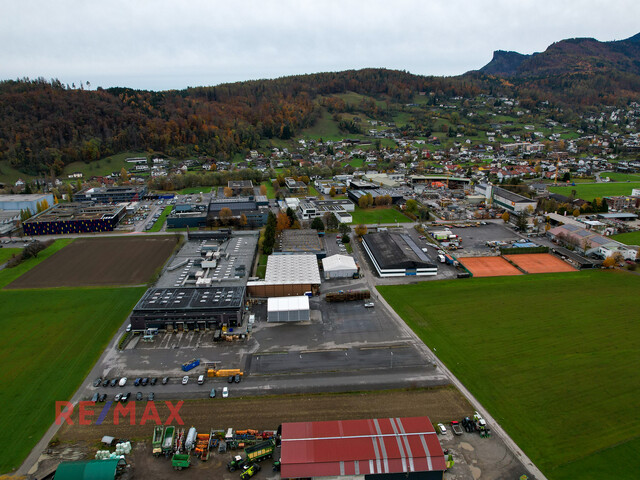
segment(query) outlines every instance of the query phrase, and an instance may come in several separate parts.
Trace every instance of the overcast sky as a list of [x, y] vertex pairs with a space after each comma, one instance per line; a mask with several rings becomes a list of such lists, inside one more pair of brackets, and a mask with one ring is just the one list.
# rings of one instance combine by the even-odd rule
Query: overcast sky
[[307, 73], [376, 67], [405, 70], [423, 75], [455, 75], [480, 68], [491, 60], [493, 51], [499, 49], [530, 53], [543, 50], [554, 41], [572, 37], [593, 37], [602, 41], [621, 40], [640, 32], [640, 1], [636, 0], [361, 0], [315, 1], [119, 0], [2, 0], [0, 4], [0, 80], [27, 77], [59, 78], [63, 83], [91, 82], [91, 88], [118, 86], [159, 90]]

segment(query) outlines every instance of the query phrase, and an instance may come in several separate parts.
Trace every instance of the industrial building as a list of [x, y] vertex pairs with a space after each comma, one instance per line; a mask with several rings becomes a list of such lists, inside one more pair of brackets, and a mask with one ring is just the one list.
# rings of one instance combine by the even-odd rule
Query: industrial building
[[78, 192], [73, 195], [74, 202], [110, 203], [129, 202], [133, 202], [141, 200], [146, 194], [147, 190], [146, 186], [109, 186], [105, 187], [89, 187]]
[[194, 228], [205, 227], [207, 223], [208, 211], [208, 204], [177, 204], [166, 219], [168, 228]]
[[243, 214], [247, 220], [247, 226], [252, 228], [265, 226], [268, 216], [269, 209], [267, 207], [258, 205], [258, 201], [252, 197], [234, 197], [232, 198], [212, 198], [209, 206], [208, 221], [211, 225], [220, 219], [220, 211], [225, 208], [231, 210], [233, 218], [240, 218]]
[[503, 208], [509, 212], [517, 214], [528, 211], [526, 210], [530, 207], [534, 209], [537, 207], [537, 201], [523, 196], [499, 187], [488, 184], [479, 184], [475, 186], [475, 192], [481, 195], [484, 195], [488, 202], [490, 201], [494, 207]]
[[274, 249], [274, 255], [311, 254], [315, 255], [319, 259], [324, 258], [326, 254], [322, 241], [315, 229], [288, 229], [282, 231], [278, 237]]
[[236, 327], [242, 323], [242, 314], [245, 296], [245, 287], [241, 286], [215, 286], [204, 288], [192, 287], [170, 288], [150, 288], [134, 308], [130, 318], [132, 330], [144, 330], [150, 328], [166, 329], [172, 331], [215, 329], [221, 326]]
[[364, 234], [362, 244], [378, 274], [381, 277], [406, 276], [428, 276], [437, 274], [437, 266], [421, 249], [409, 235], [383, 232]]
[[407, 417], [400, 418], [286, 423], [282, 424], [281, 447], [281, 479], [308, 478], [358, 478], [368, 480], [377, 479], [442, 480], [446, 466], [444, 453], [429, 417]]
[[268, 256], [265, 280], [249, 281], [247, 287], [248, 294], [254, 297], [276, 297], [296, 295], [302, 295], [310, 291], [316, 294], [321, 282], [317, 257], [313, 255], [297, 254], [299, 255], [272, 255]]
[[365, 190], [361, 189], [355, 190], [351, 189], [347, 191], [348, 198], [356, 204], [358, 204], [360, 198], [366, 195], [371, 195], [375, 205], [376, 198], [384, 196], [388, 196], [391, 198], [392, 204], [396, 204], [400, 203], [403, 199], [403, 195], [393, 190], [381, 188], [375, 188], [373, 189], [367, 189]]
[[323, 270], [325, 279], [340, 278], [353, 278], [358, 272], [358, 268], [352, 256], [336, 254], [322, 259]]
[[53, 194], [49, 193], [47, 194], [0, 194], [0, 210], [12, 211], [16, 211], [19, 213], [21, 209], [25, 211], [29, 210], [34, 215], [38, 209], [38, 204], [45, 200], [49, 206], [54, 205], [54, 198]]
[[[295, 203], [295, 207], [291, 207], [295, 210], [297, 208], [299, 217], [306, 221], [318, 217], [322, 217], [327, 213], [333, 213], [337, 217], [340, 215], [349, 216], [347, 212], [352, 212], [356, 209], [354, 203], [347, 199], [331, 200], [319, 200], [312, 198], [304, 200], [292, 199], [287, 198], [285, 202], [287, 208], [293, 203]], [[291, 202], [290, 200], [295, 200], [295, 202]], [[344, 223], [351, 223], [350, 222], [342, 222]]]
[[252, 180], [228, 180], [228, 186], [232, 191], [233, 195], [239, 195], [244, 194], [253, 195], [253, 190], [254, 188]]
[[443, 185], [450, 189], [464, 188], [470, 185], [471, 180], [468, 178], [452, 176], [450, 175], [435, 174], [433, 175], [410, 175], [409, 180], [413, 186], [418, 185], [426, 185], [439, 186]]
[[271, 323], [276, 322], [296, 322], [309, 321], [310, 315], [309, 297], [305, 294], [300, 296], [276, 297], [268, 297], [267, 310], [267, 321]]
[[91, 206], [78, 203], [63, 203], [55, 205], [23, 222], [23, 230], [26, 235], [42, 235], [80, 233], [105, 232], [113, 231], [118, 223], [126, 214], [125, 205], [112, 205]]

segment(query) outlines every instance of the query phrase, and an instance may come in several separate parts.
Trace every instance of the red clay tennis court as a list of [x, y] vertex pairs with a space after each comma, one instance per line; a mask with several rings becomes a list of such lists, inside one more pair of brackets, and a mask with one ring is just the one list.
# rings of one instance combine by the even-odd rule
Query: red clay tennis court
[[541, 253], [537, 254], [527, 254], [505, 255], [505, 257], [525, 271], [533, 274], [537, 273], [568, 272], [575, 271], [576, 269], [572, 267], [561, 259], [550, 254], [546, 253]]
[[474, 277], [482, 277], [505, 276], [522, 275], [522, 272], [520, 271], [503, 258], [498, 256], [494, 256], [492, 257], [468, 257], [458, 258], [459, 261], [471, 272]]

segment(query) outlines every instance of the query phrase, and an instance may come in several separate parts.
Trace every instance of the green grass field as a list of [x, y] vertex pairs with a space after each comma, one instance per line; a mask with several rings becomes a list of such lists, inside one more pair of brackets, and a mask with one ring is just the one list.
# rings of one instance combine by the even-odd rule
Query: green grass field
[[55, 401], [69, 399], [78, 388], [134, 305], [145, 291], [144, 287], [133, 288], [81, 289], [60, 289], [0, 291], [0, 301], [3, 313], [0, 317], [0, 326], [4, 333], [0, 341], [0, 357], [3, 367], [0, 373], [0, 407], [4, 413], [0, 422], [0, 427], [6, 432], [21, 432], [11, 436], [11, 441], [5, 442], [0, 455], [0, 472], [7, 472], [18, 467], [55, 419]]
[[640, 308], [640, 277], [626, 272], [593, 270], [581, 272], [419, 283], [414, 285], [377, 287], [398, 313], [491, 413], [548, 478], [555, 480], [566, 479], [634, 478], [640, 466], [640, 458], [638, 454], [640, 419], [637, 414], [637, 393], [640, 389], [640, 377], [637, 373], [640, 357], [637, 341], [640, 336], [640, 326], [636, 313]]
[[152, 232], [160, 232], [166, 220], [166, 218], [171, 212], [174, 206], [170, 205], [165, 207], [164, 208], [162, 213], [160, 216], [153, 226], [149, 231]]
[[266, 274], [266, 268], [268, 259], [268, 255], [264, 254], [260, 254], [259, 262], [257, 267], [256, 274], [259, 278], [264, 279]]
[[632, 232], [614, 235], [610, 237], [616, 240], [627, 245], [640, 245], [640, 231]]
[[411, 219], [410, 219], [398, 211], [392, 208], [382, 208], [362, 209], [356, 206], [354, 212], [351, 212], [353, 220], [351, 224], [374, 224], [379, 223], [384, 224], [397, 222], [402, 223], [411, 222]]
[[[0, 428], [7, 432], [21, 431], [21, 435], [13, 435], [0, 452], [0, 473], [8, 472], [18, 467], [54, 420], [56, 400], [68, 400], [78, 388], [112, 337], [137, 301], [145, 291], [144, 287], [132, 288], [105, 288], [14, 290], [0, 290], [0, 304], [2, 308], [0, 327], [4, 333], [0, 340], [0, 360], [4, 367], [0, 373], [0, 407], [4, 413], [0, 422]], [[0, 271], [0, 288], [5, 286], [73, 241], [72, 239], [60, 239], [38, 255], [11, 269], [7, 268]]]
[[601, 178], [609, 177], [611, 181], [618, 182], [628, 182], [626, 181], [636, 182], [640, 181], [640, 174], [630, 174], [615, 172], [604, 172], [600, 174]]
[[103, 158], [90, 163], [80, 162], [74, 162], [66, 165], [60, 177], [63, 181], [68, 175], [77, 172], [82, 172], [84, 176], [82, 180], [86, 181], [90, 176], [103, 176], [115, 172], [119, 173], [123, 167], [128, 170], [133, 167], [134, 164], [124, 162], [127, 158], [140, 157], [147, 157], [147, 152], [125, 152]]
[[333, 119], [331, 114], [324, 108], [320, 117], [313, 126], [303, 130], [300, 136], [302, 138], [307, 138], [329, 140], [338, 141], [336, 140], [341, 140], [346, 136], [339, 132], [337, 123]]
[[548, 190], [553, 193], [558, 193], [562, 195], [569, 196], [572, 190], [576, 190], [577, 197], [591, 202], [594, 198], [600, 197], [611, 196], [630, 195], [633, 188], [640, 188], [640, 182], [623, 182], [621, 183], [605, 183], [577, 184], [576, 186], [556, 187], [548, 187]]
[[0, 251], [0, 265], [2, 265], [6, 263], [13, 255], [15, 255], [19, 254], [22, 250], [22, 248], [1, 248]]
[[29, 175], [19, 171], [11, 166], [9, 160], [2, 160], [0, 163], [0, 183], [6, 183], [12, 185], [14, 185], [17, 180], [21, 178], [26, 181], [35, 178], [31, 175]]

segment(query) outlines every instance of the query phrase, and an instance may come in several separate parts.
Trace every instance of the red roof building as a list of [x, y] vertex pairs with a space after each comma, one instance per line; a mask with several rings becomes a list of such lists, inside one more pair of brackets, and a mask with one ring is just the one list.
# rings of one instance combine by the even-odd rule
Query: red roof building
[[359, 420], [286, 423], [282, 425], [281, 442], [281, 478], [293, 478], [364, 475], [367, 479], [379, 475], [393, 477], [397, 474], [403, 474], [402, 478], [415, 479], [442, 479], [446, 466], [443, 451], [436, 433], [428, 417], [409, 417]]

